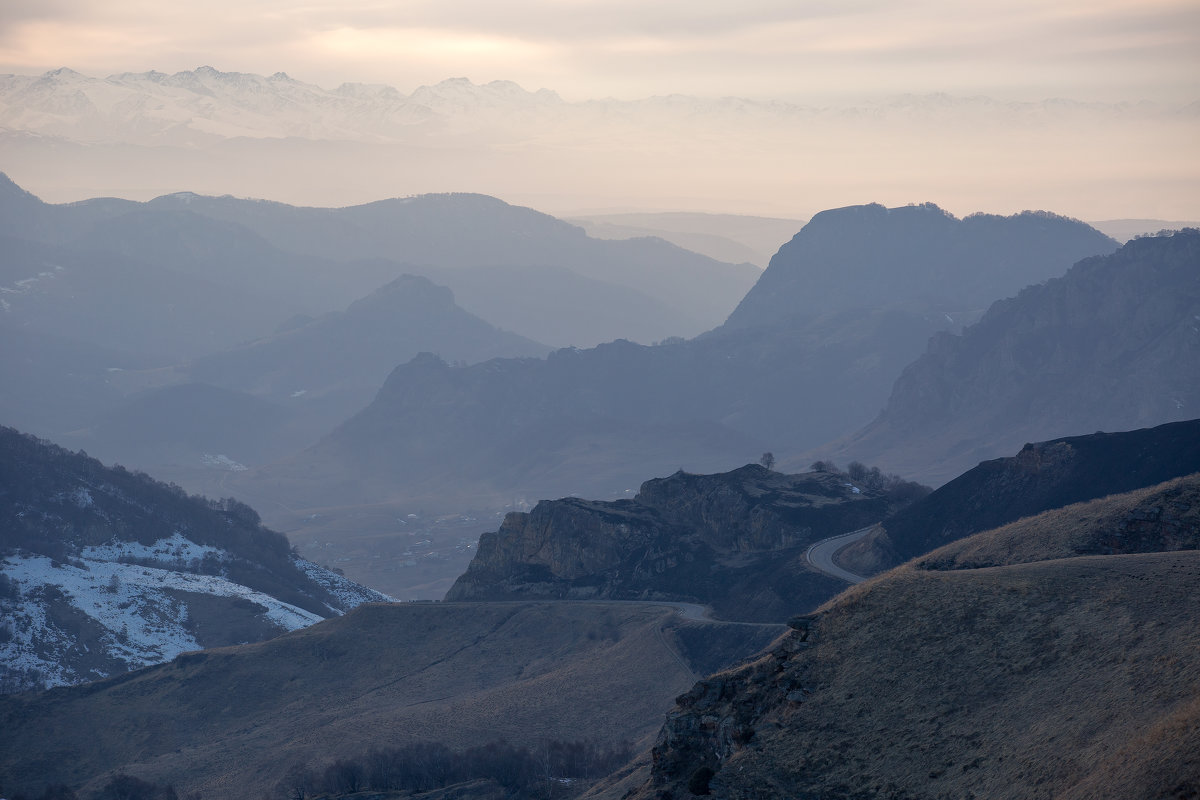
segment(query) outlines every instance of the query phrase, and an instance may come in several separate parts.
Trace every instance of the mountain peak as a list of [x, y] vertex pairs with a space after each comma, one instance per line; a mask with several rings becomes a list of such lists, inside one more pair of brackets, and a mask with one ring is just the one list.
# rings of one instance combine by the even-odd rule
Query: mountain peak
[[961, 220], [931, 202], [892, 208], [875, 203], [821, 211], [777, 252], [758, 282], [729, 317], [726, 326], [745, 328], [864, 307], [895, 308], [911, 305], [942, 313], [980, 310], [995, 299], [1013, 294], [1027, 285], [1061, 275], [1080, 258], [1112, 252], [1117, 243], [1093, 228], [1065, 217], [1027, 212], [1007, 217], [975, 214]]

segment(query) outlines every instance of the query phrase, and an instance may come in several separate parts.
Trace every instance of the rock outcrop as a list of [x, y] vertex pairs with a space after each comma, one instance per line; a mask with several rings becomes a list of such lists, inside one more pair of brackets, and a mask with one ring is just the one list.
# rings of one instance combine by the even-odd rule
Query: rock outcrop
[[869, 525], [887, 515], [900, 501], [886, 492], [853, 486], [840, 474], [819, 472], [788, 475], [751, 465], [713, 476], [682, 473], [645, 482], [634, 499], [600, 502], [569, 498], [539, 503], [530, 513], [509, 513], [499, 531], [482, 535], [474, 561], [449, 592], [446, 600], [489, 600], [533, 598], [669, 599], [710, 604], [723, 618], [778, 622], [813, 607], [845, 586], [810, 569], [804, 559], [806, 547], [820, 539]]

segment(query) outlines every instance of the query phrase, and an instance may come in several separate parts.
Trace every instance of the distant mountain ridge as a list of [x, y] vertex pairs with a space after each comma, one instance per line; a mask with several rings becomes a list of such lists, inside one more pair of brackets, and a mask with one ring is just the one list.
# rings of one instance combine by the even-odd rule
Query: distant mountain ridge
[[[535, 318], [540, 309], [523, 298], [540, 296], [541, 305], [574, 310], [587, 324], [573, 327], [570, 314], [550, 315], [559, 329], [546, 338], [547, 324], [534, 326], [552, 345], [586, 345], [621, 337], [652, 341], [674, 336], [692, 336], [720, 324], [760, 274], [751, 264], [727, 264], [657, 239], [614, 241], [589, 238], [582, 229], [540, 212], [481, 194], [447, 193], [388, 199], [344, 208], [312, 208], [223, 196], [208, 197], [188, 192], [165, 195], [145, 203], [103, 198], [59, 205], [44, 203], [0, 174], [0, 235], [124, 259], [133, 264], [166, 266], [169, 276], [185, 275], [253, 299], [268, 320], [336, 310], [405, 273], [425, 275], [471, 298], [468, 310], [490, 320], [493, 312], [518, 325], [522, 319], [507, 312], [514, 305]], [[598, 299], [611, 304], [608, 324], [587, 303]], [[249, 338], [244, 321], [224, 341], [231, 343]], [[531, 287], [522, 285], [525, 278], [538, 279], [539, 270], [550, 278]]]
[[[739, 114], [779, 122], [798, 117], [811, 119], [847, 113], [851, 110], [731, 97], [713, 99], [681, 95], [659, 96], [629, 101], [609, 99], [567, 103], [551, 89], [526, 90], [512, 81], [498, 80], [479, 85], [459, 76], [416, 88], [409, 96], [388, 85], [345, 83], [330, 91], [280, 72], [267, 76], [202, 67], [170, 74], [154, 71], [90, 77], [65, 67], [37, 75], [0, 75], [0, 126], [87, 141], [104, 141], [136, 132], [141, 143], [197, 144], [223, 138], [294, 138], [386, 142], [410, 139], [415, 134], [464, 131], [463, 117], [479, 114], [492, 121], [551, 122], [565, 112], [590, 117], [619, 111], [674, 116]], [[964, 107], [989, 115], [1016, 109], [1023, 113], [1070, 114], [1123, 106], [1061, 100], [1009, 104], [983, 97], [961, 98], [936, 94], [895, 97], [852, 111], [877, 115], [910, 115], [947, 116]]]
[[[1114, 241], [1074, 219], [1035, 214], [957, 220], [933, 205], [894, 210], [869, 205], [819, 215], [779, 252], [726, 324], [692, 340], [673, 340], [649, 347], [619, 340], [589, 349], [562, 349], [543, 361], [505, 360], [450, 370], [427, 358], [398, 367], [370, 406], [310, 450], [238, 482], [254, 496], [296, 506], [298, 501], [340, 505], [336, 497], [430, 497], [432, 485], [452, 486], [466, 497], [614, 497], [654, 473], [727, 471], [769, 449], [784, 458], [857, 429], [877, 413], [902, 366], [920, 354], [931, 334], [975, 318], [989, 289], [1016, 291], [1028, 281], [1060, 275], [1082, 256], [1114, 250]], [[945, 282], [926, 267], [963, 263], [978, 252], [980, 274]], [[857, 298], [854, 288], [869, 274], [889, 275], [889, 291]], [[827, 269], [827, 252], [837, 240], [847, 242], [839, 272]], [[890, 237], [886, 250], [859, 244], [879, 229], [881, 219]], [[847, 284], [836, 292], [808, 292], [806, 274], [815, 287], [830, 286], [842, 271]], [[919, 233], [930, 226], [956, 232], [928, 240]], [[1040, 232], [1030, 244], [1024, 232], [1031, 227]]]
[[[894, 194], [898, 186], [966, 212], [988, 202], [1002, 208], [1026, 208], [1037, 190], [1040, 206], [1074, 210], [1097, 218], [1148, 215], [1143, 198], [1154, 198], [1155, 215], [1186, 219], [1191, 201], [1185, 185], [1169, 180], [1161, 143], [1177, 147], [1194, 137], [1197, 105], [1148, 101], [1101, 103], [1030, 96], [1023, 102], [939, 94], [891, 96], [870, 101], [826, 96], [808, 101], [667, 95], [625, 100], [609, 98], [566, 102], [549, 90], [528, 91], [506, 80], [481, 85], [460, 77], [412, 90], [352, 83], [330, 90], [281, 73], [258, 75], [202, 67], [169, 75], [152, 71], [90, 78], [66, 68], [37, 75], [0, 75], [0, 165], [47, 198], [66, 201], [103, 193], [144, 199], [186, 188], [199, 193], [263, 197], [309, 206], [359, 204], [379, 197], [467, 189], [566, 214], [582, 209], [724, 211], [803, 218], [823, 207], [849, 205], [884, 187], [892, 204], [909, 198]], [[1052, 163], [1060, 178], [1046, 183], [1045, 171]], [[1116, 150], [1128, 155], [1119, 165], [1107, 157]]]
[[740, 328], [782, 323], [791, 319], [846, 309], [915, 305], [922, 310], [953, 312], [982, 309], [994, 301], [1054, 275], [1053, 265], [1073, 264], [1084, 253], [1116, 245], [1085, 223], [1045, 212], [1025, 212], [1007, 217], [978, 213], [959, 219], [930, 204], [892, 208], [874, 204], [822, 211], [789, 242], [784, 244], [766, 272], [730, 315], [725, 325]]

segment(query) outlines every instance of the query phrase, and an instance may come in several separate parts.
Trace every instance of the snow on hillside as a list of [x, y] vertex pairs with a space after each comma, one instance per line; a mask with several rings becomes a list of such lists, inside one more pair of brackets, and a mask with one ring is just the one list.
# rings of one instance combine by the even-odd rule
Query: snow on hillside
[[344, 612], [367, 602], [396, 602], [395, 598], [361, 585], [314, 563], [298, 557], [293, 562], [305, 575], [338, 599]]
[[[219, 548], [193, 543], [178, 533], [149, 545], [124, 541], [82, 548], [80, 556], [63, 563], [41, 555], [17, 554], [0, 559], [0, 691], [75, 684], [173, 659], [182, 652], [200, 649], [183, 592], [235, 599], [258, 614], [282, 633], [320, 622], [322, 617], [220, 576], [229, 554]], [[335, 615], [365, 602], [391, 601], [389, 597], [356, 584], [320, 566], [297, 558], [296, 567], [334, 596], [342, 608], [329, 608]]]

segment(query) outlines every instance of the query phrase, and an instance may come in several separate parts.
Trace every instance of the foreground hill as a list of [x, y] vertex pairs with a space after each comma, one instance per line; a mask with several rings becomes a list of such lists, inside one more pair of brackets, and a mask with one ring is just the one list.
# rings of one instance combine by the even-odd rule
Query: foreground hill
[[530, 513], [509, 513], [499, 531], [482, 535], [474, 561], [447, 594], [447, 600], [488, 600], [538, 598], [675, 599], [710, 604], [719, 616], [730, 619], [781, 622], [795, 614], [812, 608], [841, 589], [843, 584], [816, 571], [804, 559], [808, 546], [820, 539], [870, 525], [921, 494], [921, 487], [895, 482], [887, 488], [858, 488], [839, 474], [821, 472], [788, 476], [753, 464], [731, 472], [714, 475], [678, 474], [645, 482], [634, 499], [600, 502], [570, 498], [539, 503]]
[[[647, 743], [673, 698], [702, 674], [756, 651], [783, 628], [683, 621], [672, 608], [650, 604], [535, 603], [366, 605], [342, 617], [262, 643], [187, 654], [168, 664], [85, 686], [0, 699], [0, 781], [7, 791], [39, 792], [48, 783], [66, 783], [81, 793], [96, 789], [117, 769], [157, 783], [173, 783], [181, 796], [196, 790], [206, 797], [257, 797], [272, 791], [300, 765], [320, 769], [339, 758], [361, 758], [372, 749], [438, 741], [454, 749], [503, 740], [533, 749], [549, 740]], [[84, 724], [101, 718], [105, 725]]]
[[931, 570], [973, 569], [1073, 557], [1079, 555], [1106, 555], [1200, 549], [1200, 472], [1138, 490], [1075, 504], [995, 528], [986, 536], [972, 536], [954, 542], [915, 559], [916, 568]]
[[0, 428], [0, 661], [0, 686], [6, 691], [83, 682], [166, 661], [189, 649], [265, 639], [339, 614], [361, 603], [387, 598], [293, 555], [284, 536], [262, 527], [255, 511], [233, 500], [211, 502], [121, 468], [110, 469], [83, 454], [75, 454], [7, 428]]
[[[1200, 565], [1197, 480], [1192, 478], [1146, 492], [1073, 506], [969, 538], [845, 592], [755, 664], [708, 678], [680, 697], [653, 751], [652, 771], [629, 774], [592, 797], [690, 797], [689, 790], [737, 800], [762, 797], [1049, 798], [1191, 797], [1200, 791], [1200, 675], [1195, 668], [1200, 601], [1193, 588]], [[1114, 547], [1114, 532], [1141, 531], [1132, 548]], [[1146, 529], [1167, 506], [1173, 509], [1155, 533]]]
[[1066, 434], [1105, 430], [1123, 430], [1195, 417], [1200, 404], [1200, 231], [1192, 229], [1171, 235], [1134, 239], [1112, 255], [1083, 260], [1062, 277], [1028, 289], [992, 306], [981, 321], [957, 335], [943, 334], [931, 339], [926, 353], [904, 370], [879, 418], [844, 443], [840, 454], [932, 481], [943, 481], [981, 460], [1017, 450], [1024, 443]]
[[873, 574], [958, 539], [1055, 508], [1108, 495], [1127, 492], [1200, 470], [1200, 419], [1127, 432], [1094, 434], [1026, 445], [1016, 456], [986, 461], [885, 520], [882, 528], [842, 551], [837, 558], [846, 567], [861, 574]]

